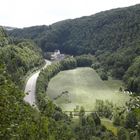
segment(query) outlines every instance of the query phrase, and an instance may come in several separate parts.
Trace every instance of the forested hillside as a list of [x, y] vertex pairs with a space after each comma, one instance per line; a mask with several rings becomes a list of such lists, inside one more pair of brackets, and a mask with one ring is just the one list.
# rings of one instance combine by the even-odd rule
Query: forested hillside
[[[6, 68], [1, 62], [0, 65], [0, 113], [1, 111], [0, 120], [0, 139], [3, 140], [17, 140], [15, 139], [22, 140], [40, 140], [38, 139], [45, 140], [60, 140], [61, 138], [64, 140], [70, 140], [73, 136], [72, 131], [66, 123], [70, 123], [70, 121], [66, 115], [62, 114], [62, 112], [60, 109], [56, 112], [59, 117], [60, 115], [58, 123], [53, 117], [52, 119], [52, 113], [47, 115], [38, 111], [32, 107], [28, 104], [27, 104], [23, 101], [24, 95], [24, 94], [11, 80], [10, 75], [6, 73]], [[55, 105], [51, 104], [46, 104], [47, 106], [47, 111], [54, 113], [53, 111], [55, 110]]]
[[[49, 26], [42, 26], [32, 27], [20, 29], [9, 31], [9, 35], [18, 38], [29, 38], [34, 40], [40, 47], [44, 53], [47, 51], [52, 51], [59, 48], [62, 52], [75, 55], [83, 54], [88, 53], [95, 55], [99, 63], [99, 67], [105, 71], [106, 71], [112, 76], [119, 79], [123, 79], [126, 84], [126, 88], [135, 92], [140, 92], [140, 84], [139, 79], [140, 79], [139, 75], [135, 76], [132, 72], [130, 78], [130, 70], [128, 70], [131, 66], [131, 72], [136, 62], [135, 62], [140, 54], [140, 20], [139, 16], [140, 10], [140, 5], [136, 5], [131, 7], [111, 10], [95, 14], [91, 16], [83, 17], [77, 19], [61, 21]], [[134, 67], [137, 68], [137, 72], [139, 67]]]
[[[0, 51], [0, 113], [1, 111], [0, 120], [0, 140], [16, 140], [14, 139], [22, 140], [36, 140], [40, 139], [45, 140], [45, 139], [50, 140], [60, 140], [60, 137], [65, 140], [70, 139], [73, 135], [71, 130], [69, 130], [67, 124], [64, 124], [63, 121], [69, 121], [67, 116], [63, 114], [61, 110], [56, 111], [62, 116], [62, 122], [57, 122], [52, 118], [51, 113], [49, 117], [45, 114], [38, 111], [29, 105], [30, 104], [25, 103], [23, 99], [25, 95], [20, 89], [22, 84], [23, 76], [25, 76], [29, 70], [35, 67], [42, 65], [44, 61], [40, 51], [33, 42], [29, 41], [18, 41], [14, 42], [7, 36], [2, 28], [0, 28], [0, 44], [1, 42]], [[51, 104], [47, 104], [47, 110], [51, 112], [55, 110], [55, 105]], [[60, 135], [63, 131], [64, 135]]]
[[[91, 103], [93, 107], [94, 106], [93, 102], [93, 98], [97, 99], [95, 107], [94, 112], [88, 115], [85, 114], [87, 108], [85, 108], [88, 105], [74, 108], [74, 111], [68, 112], [70, 113], [69, 117], [70, 121], [70, 124], [66, 121], [69, 125], [67, 125], [73, 132], [74, 136], [70, 135], [77, 140], [101, 140], [139, 140], [140, 136], [140, 97], [138, 96], [130, 98], [126, 103], [122, 98], [121, 94], [118, 96], [121, 96], [119, 100], [120, 100], [116, 105], [112, 98], [111, 102], [108, 100], [100, 100], [98, 96], [99, 94], [97, 89], [92, 89], [92, 95], [95, 90], [96, 94], [94, 98], [93, 96]], [[74, 58], [68, 58], [62, 61], [53, 64], [49, 66], [42, 70], [39, 76], [37, 83], [37, 89], [36, 94], [37, 104], [41, 113], [48, 115], [46, 116], [51, 117], [58, 121], [62, 119], [62, 120], [67, 117], [59, 111], [62, 110], [58, 107], [54, 108], [55, 104], [59, 106], [55, 101], [60, 98], [61, 98], [62, 94], [70, 93], [71, 97], [72, 95], [65, 87], [62, 93], [58, 90], [64, 86], [65, 86], [65, 81], [67, 86], [70, 86], [70, 82], [66, 82], [68, 81], [60, 76], [58, 79], [64, 84], [57, 86], [58, 82], [56, 85], [52, 85], [52, 89], [56, 88], [56, 92], [54, 95], [54, 90], [51, 90], [50, 94], [55, 96], [51, 99], [53, 102], [50, 101], [50, 97], [48, 93], [48, 89], [51, 79], [61, 71], [70, 69], [74, 69], [78, 66], [79, 67], [86, 67], [91, 65], [93, 61], [92, 57], [79, 56]], [[77, 93], [84, 97], [84, 102], [89, 101], [84, 95], [83, 92], [76, 87]], [[64, 106], [65, 103], [66, 107], [69, 104], [75, 106], [72, 102], [72, 98], [70, 97], [69, 103], [67, 103], [67, 98], [63, 98], [66, 102], [62, 102]], [[104, 128], [103, 124], [102, 126], [103, 121], [99, 120], [104, 118], [109, 119]], [[125, 103], [124, 107], [119, 105], [119, 104], [122, 99]], [[101, 95], [103, 97], [109, 95], [109, 90], [106, 91], [108, 92]], [[105, 129], [110, 127], [110, 123], [115, 127], [108, 129], [112, 131], [108, 131]], [[75, 82], [73, 77], [71, 82], [75, 84], [81, 81]], [[86, 92], [86, 96], [89, 97], [88, 94], [89, 92], [87, 87]], [[76, 114], [80, 115], [78, 119]], [[78, 94], [78, 98], [82, 99]], [[98, 83], [93, 83], [97, 86]], [[98, 91], [101, 92], [101, 87]], [[74, 73], [78, 73], [75, 70]], [[96, 77], [94, 74], [94, 80]], [[85, 82], [82, 86], [87, 83]], [[87, 79], [85, 75], [84, 78]], [[84, 74], [88, 75], [89, 73]], [[74, 93], [77, 96], [76, 92]], [[74, 89], [74, 85], [72, 88]], [[115, 93], [116, 95], [119, 93]], [[75, 103], [78, 104], [78, 102]], [[114, 132], [116, 133], [111, 133]]]
[[118, 9], [102, 12], [91, 16], [79, 18], [78, 19], [61, 21], [52, 25], [48, 26], [39, 26], [20, 29], [17, 29], [9, 32], [10, 35], [15, 37], [22, 38], [30, 38], [35, 40], [35, 42], [39, 36], [41, 42], [40, 47], [44, 50], [48, 50], [59, 49], [63, 51], [64, 52], [73, 54], [90, 53], [94, 54], [98, 52], [96, 50], [104, 52], [105, 50], [113, 52], [117, 50], [118, 48], [122, 48], [129, 47], [133, 43], [136, 45], [139, 41], [139, 28], [140, 18], [139, 20], [140, 5], [135, 5], [137, 6], [130, 7], [128, 8]]
[[9, 42], [8, 38], [3, 28], [0, 27], [0, 47], [4, 47], [3, 46], [8, 44]]
[[[106, 139], [111, 138], [116, 138], [113, 133], [109, 131], [101, 125], [100, 119], [96, 113], [92, 113], [90, 116], [85, 116], [83, 111], [79, 112], [81, 113], [80, 119], [85, 119], [86, 123], [83, 126], [82, 120], [75, 125], [72, 121], [70, 117], [63, 113], [61, 109], [54, 104], [45, 97], [40, 102], [41, 107], [39, 111], [23, 101], [24, 95], [23, 91], [19, 88], [23, 77], [28, 71], [34, 67], [39, 66], [43, 61], [39, 50], [35, 47], [34, 43], [27, 41], [17, 41], [16, 43], [11, 40], [11, 44], [8, 40], [9, 38], [5, 34], [3, 29], [1, 29], [1, 40], [3, 40], [3, 44], [0, 49], [0, 113], [1, 111], [0, 120], [0, 139], [3, 140], [40, 140], [38, 139], [45, 140], [78, 140], [82, 138], [84, 140], [88, 138], [89, 139], [92, 137], [99, 139], [102, 137]], [[84, 127], [87, 127], [88, 131], [84, 132]], [[81, 138], [82, 132], [83, 134]], [[94, 134], [93, 132], [94, 129]], [[89, 133], [90, 130], [90, 135]]]
[[[10, 38], [0, 26], [0, 113], [0, 139], [3, 140], [49, 140], [139, 140], [140, 136], [140, 97], [139, 99], [140, 88], [140, 20], [139, 16], [140, 12], [140, 5], [130, 7], [102, 12], [94, 15], [71, 20], [71, 19], [59, 22], [49, 26], [38, 26], [8, 31]], [[111, 77], [123, 80], [126, 84], [126, 90], [129, 90], [134, 93], [129, 101], [122, 107], [120, 107], [111, 102], [99, 100], [97, 100], [95, 111], [97, 111], [87, 115], [85, 113], [84, 107], [80, 107], [79, 111], [75, 112], [79, 115], [75, 117], [71, 111], [69, 116], [64, 113], [61, 108], [57, 106], [54, 102], [49, 99], [46, 93], [47, 88], [50, 81], [56, 74], [62, 70], [66, 70], [86, 66], [90, 66], [100, 73], [103, 80], [106, 80]], [[41, 52], [45, 53], [49, 51], [54, 51], [55, 49], [59, 49], [63, 52], [74, 56], [57, 63], [52, 64], [41, 71], [37, 84], [36, 96], [38, 109], [32, 107], [25, 103], [23, 99], [25, 95], [21, 89], [24, 81], [24, 77], [30, 70], [43, 64], [44, 62]], [[103, 125], [101, 119], [102, 117], [108, 119], [111, 124], [115, 126], [118, 131], [115, 133]]]
[[6, 68], [6, 72], [11, 76], [11, 80], [16, 83], [19, 87], [23, 86], [23, 78], [27, 73], [29, 71], [36, 67], [37, 67], [44, 63], [44, 62], [43, 58], [41, 54], [41, 50], [31, 41], [27, 40], [21, 41], [16, 41], [16, 42], [9, 38], [6, 34], [2, 28], [0, 28], [0, 44], [1, 42], [0, 51], [0, 62], [4, 64]]

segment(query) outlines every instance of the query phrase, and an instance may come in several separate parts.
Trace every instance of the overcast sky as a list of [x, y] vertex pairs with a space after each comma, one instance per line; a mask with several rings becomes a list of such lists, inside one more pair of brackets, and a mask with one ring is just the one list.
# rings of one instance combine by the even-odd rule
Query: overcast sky
[[91, 15], [98, 12], [111, 9], [113, 8], [124, 7], [132, 5], [139, 4], [140, 0], [0, 0], [0, 25], [10, 26], [17, 27], [24, 27], [36, 25], [44, 25], [42, 24], [48, 25], [61, 20], [79, 17], [84, 16]]

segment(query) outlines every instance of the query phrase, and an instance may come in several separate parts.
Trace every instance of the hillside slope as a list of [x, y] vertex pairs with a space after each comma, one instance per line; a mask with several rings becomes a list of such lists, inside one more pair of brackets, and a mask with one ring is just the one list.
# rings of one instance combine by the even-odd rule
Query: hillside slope
[[0, 47], [4, 47], [3, 46], [8, 44], [9, 41], [7, 35], [2, 27], [0, 27]]
[[4, 28], [0, 28], [0, 63], [5, 65], [6, 71], [11, 77], [11, 80], [17, 84], [18, 86], [22, 87], [23, 83], [23, 78], [27, 73], [29, 71], [35, 67], [41, 66], [40, 65], [44, 62], [43, 58], [41, 54], [41, 50], [31, 41], [23, 40], [25, 41], [12, 42], [12, 40], [8, 37], [3, 29]]
[[[66, 129], [68, 126], [63, 127], [63, 123], [61, 123], [61, 124], [50, 117], [50, 118], [44, 114], [38, 111], [25, 102], [23, 99], [25, 95], [24, 94], [19, 88], [21, 85], [21, 81], [24, 75], [30, 70], [34, 67], [39, 65], [44, 62], [43, 61], [42, 56], [39, 49], [37, 48], [36, 48], [35, 44], [29, 41], [20, 41], [16, 44], [8, 42], [9, 38], [5, 33], [3, 29], [1, 27], [0, 29], [0, 44], [2, 44], [0, 47], [0, 113], [1, 111], [0, 120], [0, 139], [3, 140], [13, 140], [11, 139], [25, 140], [29, 139], [31, 140], [40, 139], [45, 140], [60, 139], [59, 134], [61, 128], [62, 133], [63, 132], [64, 132], [63, 136], [61, 134], [61, 137], [67, 137], [66, 139], [70, 139], [71, 135], [70, 130]], [[55, 110], [55, 106], [47, 104], [48, 109], [49, 111], [54, 113], [53, 110]], [[57, 111], [57, 113], [60, 113], [62, 117], [64, 116], [61, 111]], [[59, 128], [59, 133], [58, 131]]]
[[72, 20], [66, 20], [58, 22], [50, 26], [38, 26], [20, 29], [16, 29], [11, 31], [9, 31], [10, 36], [12, 36], [20, 38], [28, 38], [32, 39], [36, 41], [38, 37], [42, 43], [38, 45], [44, 50], [48, 50], [57, 49], [63, 50], [62, 51], [70, 54], [70, 53], [74, 54], [89, 53], [96, 54], [98, 49], [99, 50], [105, 51], [106, 49], [110, 51], [115, 51], [119, 48], [126, 47], [130, 46], [133, 43], [139, 42], [140, 24], [140, 20], [139, 16], [140, 10], [140, 5], [130, 7], [112, 10], [103, 12], [90, 16], [79, 18]]
[[[75, 128], [72, 127], [72, 123], [71, 119], [67, 115], [63, 113], [61, 109], [54, 104], [45, 97], [40, 102], [42, 106], [40, 111], [39, 111], [32, 107], [28, 104], [24, 102], [23, 97], [24, 99], [24, 94], [17, 85], [21, 86], [21, 80], [23, 75], [32, 68], [40, 64], [43, 60], [41, 56], [40, 50], [36, 48], [35, 44], [29, 41], [17, 41], [13, 43], [7, 42], [9, 40], [8, 36], [5, 36], [4, 30], [0, 28], [0, 37], [8, 43], [4, 43], [0, 48], [0, 113], [1, 111], [0, 120], [0, 140], [16, 140], [14, 139], [22, 140], [39, 140], [37, 139], [46, 140], [70, 140], [75, 139], [79, 140], [81, 136], [81, 131], [79, 130], [76, 132], [72, 131], [81, 126], [80, 123], [76, 124]], [[107, 139], [115, 137], [113, 134], [106, 129], [102, 130], [102, 125], [101, 125], [99, 117], [94, 113], [92, 113], [91, 116], [93, 123], [89, 123], [87, 119], [87, 125], [92, 124], [93, 124], [96, 131], [96, 134], [90, 134], [89, 138], [90, 137], [94, 136], [98, 138], [103, 137]], [[82, 137], [86, 140], [86, 132]], [[91, 126], [89, 130], [93, 127]], [[100, 132], [100, 135], [97, 134]], [[99, 120], [98, 122], [95, 120]]]
[[[88, 53], [95, 55], [102, 68], [114, 77], [120, 79], [125, 79], [125, 81], [129, 90], [132, 90], [131, 86], [134, 86], [134, 81], [128, 76], [126, 76], [128, 72], [128, 68], [132, 66], [135, 62], [137, 58], [140, 54], [140, 20], [139, 16], [140, 12], [140, 5], [136, 5], [134, 6], [101, 12], [91, 16], [83, 17], [71, 20], [66, 20], [58, 22], [50, 26], [42, 26], [32, 27], [20, 29], [9, 31], [9, 35], [18, 38], [29, 38], [34, 40], [40, 47], [44, 53], [48, 51], [52, 51], [59, 48], [62, 52], [74, 55], [78, 55]], [[140, 89], [140, 84], [136, 81], [140, 81], [133, 78], [135, 80], [136, 86]], [[140, 90], [136, 90], [134, 92], [140, 92]], [[136, 77], [135, 75], [131, 76], [132, 77]]]

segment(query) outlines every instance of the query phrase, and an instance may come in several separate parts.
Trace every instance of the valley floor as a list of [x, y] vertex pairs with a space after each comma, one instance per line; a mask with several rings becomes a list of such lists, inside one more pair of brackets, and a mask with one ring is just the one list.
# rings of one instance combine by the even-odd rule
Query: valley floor
[[58, 105], [65, 111], [74, 111], [72, 110], [78, 106], [82, 106], [84, 107], [86, 111], [90, 111], [94, 110], [96, 100], [98, 99], [103, 100], [108, 100], [116, 104], [121, 106], [125, 104], [125, 102], [129, 100], [130, 96], [119, 92], [119, 82], [114, 80], [106, 82], [107, 81], [102, 81], [96, 71], [91, 68], [85, 68], [78, 68], [71, 70], [63, 71], [56, 75], [50, 82], [48, 87], [47, 94], [51, 100], [52, 100]]

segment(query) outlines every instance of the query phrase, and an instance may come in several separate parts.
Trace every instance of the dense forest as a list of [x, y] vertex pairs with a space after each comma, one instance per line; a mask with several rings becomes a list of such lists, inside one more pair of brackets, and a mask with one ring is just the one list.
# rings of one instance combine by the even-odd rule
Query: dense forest
[[[94, 112], [89, 115], [85, 115], [85, 111], [83, 107], [80, 108], [79, 113], [79, 118], [80, 126], [76, 124], [77, 125], [73, 128], [70, 128], [74, 130], [74, 135], [76, 139], [89, 140], [95, 139], [116, 140], [138, 140], [140, 137], [140, 122], [139, 124], [140, 118], [140, 100], [139, 96], [137, 96], [132, 98], [131, 97], [130, 101], [126, 102], [126, 105], [121, 107], [117, 105], [112, 102], [100, 100], [96, 100], [96, 106]], [[47, 90], [49, 82], [51, 79], [53, 77], [61, 71], [65, 70], [74, 69], [77, 67], [92, 67], [92, 63], [94, 63], [94, 59], [92, 56], [88, 56], [82, 55], [84, 56], [79, 56], [74, 58], [72, 57], [66, 59], [60, 62], [55, 63], [47, 67], [46, 69], [42, 70], [39, 76], [37, 83], [37, 89], [36, 93], [37, 99], [37, 104], [39, 108], [39, 110], [48, 116], [50, 116], [56, 120], [62, 119], [64, 116], [58, 111], [62, 110], [58, 107], [55, 107], [53, 111], [50, 112], [50, 107], [49, 109], [47, 105], [56, 106], [50, 100], [47, 95]], [[118, 129], [117, 136], [115, 135], [110, 131], [106, 131], [105, 126], [101, 125], [101, 121], [100, 118], [108, 118], [106, 119], [112, 120], [112, 122]], [[97, 128], [95, 128], [96, 124], [96, 120], [101, 126]], [[72, 119], [73, 115], [72, 112], [70, 112], [70, 116]], [[69, 127], [73, 126], [73, 122], [71, 122]], [[93, 122], [93, 118], [95, 119]]]
[[66, 20], [58, 22], [49, 26], [38, 26], [20, 29], [16, 29], [8, 32], [10, 36], [17, 38], [24, 38], [33, 39], [39, 46], [43, 50], [44, 54], [48, 51], [54, 51], [55, 49], [59, 49], [65, 53], [74, 55], [87, 54], [89, 53], [95, 55], [101, 67], [110, 74], [114, 77], [118, 79], [123, 79], [126, 84], [126, 88], [131, 91], [140, 92], [140, 85], [139, 78], [140, 80], [139, 74], [135, 75], [132, 71], [136, 69], [139, 71], [138, 57], [140, 54], [140, 21], [139, 15], [140, 11], [140, 5], [136, 5], [131, 7], [111, 10], [99, 13], [94, 15], [71, 20]]
[[[39, 140], [37, 139], [46, 140], [75, 140], [84, 139], [82, 140], [89, 139], [100, 139], [102, 136], [102, 139], [106, 139], [110, 138], [115, 139], [116, 137], [102, 125], [99, 117], [95, 112], [86, 117], [83, 108], [79, 113], [79, 121], [76, 125], [72, 121], [72, 119], [62, 112], [61, 108], [58, 107], [52, 102], [47, 99], [47, 97], [41, 98], [40, 104], [38, 104], [40, 111], [30, 106], [29, 104], [25, 103], [23, 99], [25, 95], [20, 88], [20, 82], [18, 83], [28, 71], [37, 66], [37, 67], [43, 63], [43, 60], [38, 49], [29, 41], [24, 41], [16, 43], [9, 41], [10, 40], [1, 27], [1, 40], [3, 40], [3, 44], [0, 49], [1, 49], [0, 70], [0, 113], [1, 111], [0, 120], [0, 139], [3, 140]], [[65, 65], [64, 70], [69, 64], [73, 65], [73, 60], [67, 61], [62, 63]], [[53, 67], [57, 69], [57, 66], [50, 66], [50, 71]], [[19, 69], [23, 72], [18, 75]], [[86, 132], [83, 130], [87, 128]], [[54, 70], [49, 72], [55, 72]]]
[[40, 65], [44, 63], [44, 62], [43, 58], [41, 54], [41, 50], [31, 41], [27, 40], [21, 41], [14, 41], [8, 37], [2, 28], [0, 28], [0, 38], [1, 42], [0, 51], [0, 61], [4, 64], [6, 68], [6, 72], [11, 76], [11, 80], [16, 84], [22, 88], [24, 81], [24, 77], [27, 73], [29, 71], [35, 68], [35, 67], [39, 67]]
[[[52, 118], [51, 113], [47, 116], [44, 112], [40, 112], [29, 105], [23, 99], [25, 95], [22, 90], [23, 83], [25, 79], [24, 78], [25, 75], [34, 68], [40, 67], [44, 62], [43, 58], [41, 54], [41, 50], [31, 41], [27, 40], [13, 40], [7, 36], [3, 28], [0, 28], [0, 38], [1, 42], [0, 51], [0, 113], [1, 111], [0, 120], [0, 140], [16, 140], [14, 139], [22, 140], [36, 140], [40, 139], [45, 140], [45, 139], [50, 140], [60, 140], [61, 138], [65, 140], [73, 138], [73, 133], [64, 122], [70, 123], [70, 119], [66, 115], [62, 113], [61, 109], [58, 109], [57, 113], [58, 113], [63, 117], [60, 117], [59, 122]], [[56, 108], [54, 104], [50, 103], [49, 106], [47, 103], [47, 110], [54, 113], [55, 108]]]
[[[138, 95], [140, 94], [140, 20], [139, 16], [140, 10], [140, 5], [136, 5], [131, 7], [111, 10], [95, 14], [91, 16], [83, 17], [71, 20], [71, 19], [58, 22], [49, 26], [37, 26], [20, 29], [16, 29], [5, 32], [3, 28], [0, 27], [0, 113], [0, 139], [3, 140], [54, 140], [139, 140], [140, 136], [140, 99]], [[99, 74], [102, 80], [106, 80], [110, 77], [123, 80], [125, 83], [126, 90], [134, 93], [132, 98], [126, 104], [126, 106], [119, 108], [111, 102], [99, 100], [97, 100], [95, 110], [97, 111], [86, 115], [84, 108], [82, 106], [78, 112], [77, 122], [73, 117], [72, 111], [68, 116], [62, 110], [62, 109], [52, 102], [46, 95], [49, 81], [58, 73], [63, 70], [73, 69], [77, 67], [86, 67], [88, 66], [96, 70]], [[58, 49], [62, 52], [73, 56], [62, 61], [51, 65], [41, 71], [37, 83], [36, 96], [38, 109], [25, 103], [23, 99], [25, 95], [22, 90], [24, 85], [26, 75], [31, 71], [42, 66], [44, 62], [42, 54], [46, 56], [47, 52], [51, 52], [56, 49]], [[103, 126], [101, 120], [102, 117], [112, 120], [112, 122], [118, 129], [117, 135]]]

